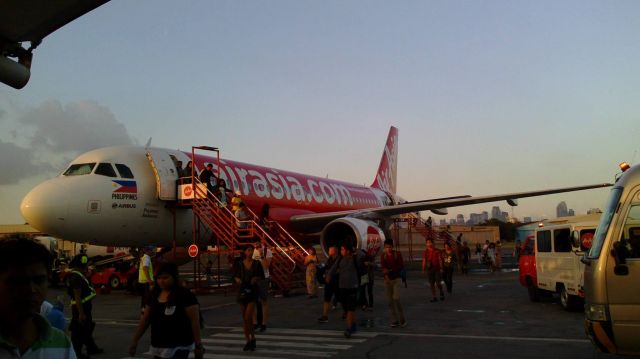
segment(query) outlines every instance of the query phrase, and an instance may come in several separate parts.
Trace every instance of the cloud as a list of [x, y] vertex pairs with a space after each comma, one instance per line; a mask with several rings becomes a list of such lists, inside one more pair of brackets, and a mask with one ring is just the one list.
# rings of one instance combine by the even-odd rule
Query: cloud
[[118, 122], [112, 112], [106, 107], [91, 101], [85, 101], [70, 103], [64, 106], [58, 101], [51, 100], [45, 102], [24, 114], [18, 121], [22, 124], [33, 127], [34, 131], [30, 143], [35, 148], [49, 152], [60, 153], [74, 152], [79, 153], [101, 147], [117, 145], [129, 145], [134, 143], [123, 123]]
[[128, 145], [136, 143], [129, 134], [124, 124], [117, 121], [113, 113], [106, 107], [92, 101], [84, 101], [72, 102], [65, 105], [56, 100], [46, 101], [36, 106], [25, 106], [16, 101], [0, 101], [0, 165], [2, 169], [0, 176], [0, 185], [15, 184], [25, 177], [44, 174], [50, 175], [60, 171], [68, 162], [82, 153], [95, 148], [117, 145]]
[[28, 149], [24, 148], [12, 143], [5, 142], [0, 139], [0, 152], [1, 156], [0, 161], [2, 169], [0, 172], [0, 185], [17, 184], [21, 179], [35, 175], [43, 172], [52, 170], [51, 166], [46, 164], [37, 164], [32, 152]]

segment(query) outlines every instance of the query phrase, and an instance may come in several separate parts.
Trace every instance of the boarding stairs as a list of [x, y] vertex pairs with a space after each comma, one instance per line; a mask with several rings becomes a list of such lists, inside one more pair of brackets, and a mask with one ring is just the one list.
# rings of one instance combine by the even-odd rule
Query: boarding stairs
[[[304, 272], [304, 258], [308, 253], [277, 221], [267, 221], [261, 226], [259, 216], [246, 207], [250, 219], [243, 221], [238, 221], [232, 211], [215, 197], [195, 176], [192, 180], [194, 192], [194, 197], [192, 201], [192, 208], [194, 215], [194, 236], [198, 237], [201, 226], [197, 222], [201, 223], [212, 232], [221, 245], [225, 246], [234, 254], [238, 252], [238, 247], [247, 244], [252, 244], [259, 240], [265, 241], [272, 250], [273, 256], [269, 269], [272, 282], [282, 291], [286, 292], [304, 285], [304, 281], [300, 282], [300, 272]], [[240, 224], [244, 224], [246, 228], [240, 228]]]
[[422, 221], [420, 217], [412, 213], [394, 219], [394, 225], [396, 238], [400, 238], [400, 234], [399, 229], [402, 227], [407, 229], [408, 239], [406, 245], [397, 241], [396, 244], [396, 249], [399, 250], [405, 249], [411, 262], [426, 248], [423, 241], [414, 245], [412, 233], [418, 234], [426, 239], [431, 239], [440, 246], [445, 242], [449, 242], [453, 249], [457, 251], [457, 244], [452, 234], [444, 227], [429, 226]]

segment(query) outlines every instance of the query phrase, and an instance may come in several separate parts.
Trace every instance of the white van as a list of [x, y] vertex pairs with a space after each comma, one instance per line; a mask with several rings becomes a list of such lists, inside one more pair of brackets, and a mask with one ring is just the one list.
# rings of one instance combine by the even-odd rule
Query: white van
[[535, 265], [537, 277], [537, 291], [545, 291], [559, 294], [562, 307], [566, 310], [574, 310], [582, 308], [584, 293], [583, 281], [584, 265], [581, 261], [585, 251], [589, 248], [598, 224], [599, 214], [583, 216], [561, 218], [540, 226], [535, 231]]
[[585, 325], [587, 334], [598, 349], [605, 352], [620, 354], [640, 354], [640, 166], [629, 167], [621, 165], [624, 173], [616, 182], [611, 192], [593, 241], [593, 246], [584, 259], [585, 267], [585, 287], [586, 291], [585, 306]]

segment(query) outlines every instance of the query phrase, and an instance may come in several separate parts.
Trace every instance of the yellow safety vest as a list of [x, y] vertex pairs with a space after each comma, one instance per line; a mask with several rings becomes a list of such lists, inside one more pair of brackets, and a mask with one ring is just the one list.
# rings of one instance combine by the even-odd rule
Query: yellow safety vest
[[[94, 288], [83, 274], [77, 271], [73, 270], [69, 271], [81, 277], [85, 282], [90, 292], [89, 294], [81, 299], [81, 303], [83, 304], [91, 300], [96, 296], [96, 292]], [[76, 303], [75, 299], [72, 298], [70, 302], [71, 305], [77, 304]]]
[[147, 279], [144, 273], [143, 264], [144, 256], [148, 256], [147, 255], [146, 253], [140, 260], [139, 267], [139, 273], [138, 282], [141, 283], [152, 283], [154, 280], [154, 274], [152, 261], [150, 257], [149, 266], [149, 280], [151, 281], [147, 281]]

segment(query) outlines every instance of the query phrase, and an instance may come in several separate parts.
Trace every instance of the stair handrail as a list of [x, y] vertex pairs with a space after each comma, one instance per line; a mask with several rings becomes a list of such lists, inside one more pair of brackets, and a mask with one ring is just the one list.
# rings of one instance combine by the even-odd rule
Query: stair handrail
[[[278, 229], [278, 233], [284, 233], [288, 238], [290, 240], [307, 255], [309, 254], [307, 250], [285, 229], [284, 228], [280, 223], [274, 220], [268, 220], [267, 222], [270, 224], [274, 224], [276, 225]], [[259, 218], [252, 210], [247, 207], [248, 212], [249, 212], [256, 222], [260, 219]]]
[[[248, 222], [250, 225], [250, 229], [252, 233], [256, 233], [256, 226], [259, 230], [257, 232], [261, 232], [262, 236], [258, 235], [260, 238], [265, 237], [274, 245], [279, 249], [281, 253], [289, 259], [293, 263], [295, 268], [296, 263], [294, 259], [289, 256], [286, 252], [264, 229], [254, 220], [238, 221], [234, 213], [217, 198], [207, 187], [207, 196], [204, 196], [198, 200], [208, 201], [214, 204], [218, 209], [223, 211], [228, 217], [233, 219], [233, 223], [235, 224], [235, 228], [238, 229], [237, 222]], [[247, 209], [254, 218], [257, 216], [251, 210], [247, 208]], [[194, 182], [195, 184], [202, 183], [199, 179], [195, 178]]]
[[281, 253], [285, 256], [291, 261], [293, 265], [294, 270], [297, 263], [275, 240], [256, 222], [251, 220], [252, 230], [255, 231], [255, 227], [257, 227], [259, 232], [261, 232], [264, 237], [265, 237], [280, 250]]

